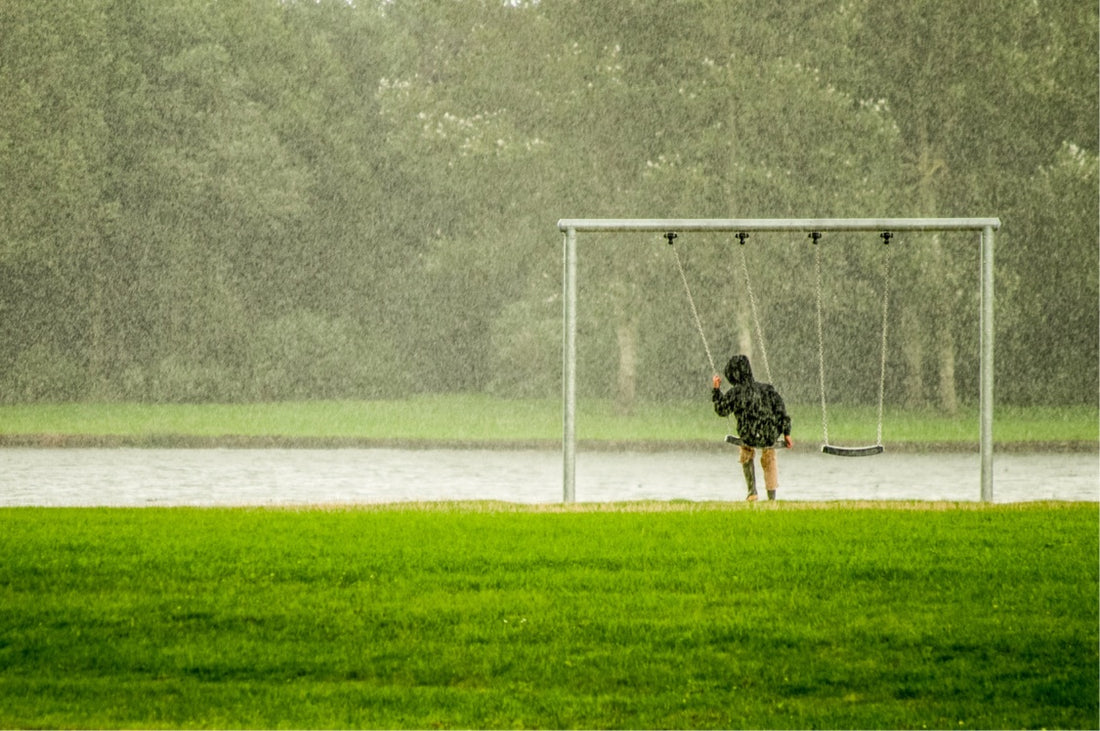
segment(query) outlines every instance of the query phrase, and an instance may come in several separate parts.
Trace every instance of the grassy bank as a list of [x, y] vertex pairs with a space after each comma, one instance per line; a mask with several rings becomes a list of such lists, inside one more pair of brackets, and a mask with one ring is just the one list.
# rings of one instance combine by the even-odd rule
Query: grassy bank
[[1098, 535], [1096, 505], [1060, 504], [1005, 506], [902, 504], [892, 506], [672, 504], [550, 509], [478, 504], [305, 511], [206, 509], [5, 509], [0, 517], [0, 727], [623, 727], [1096, 728], [1098, 719]]
[[[265, 440], [402, 441], [428, 443], [516, 443], [557, 444], [561, 437], [561, 404], [556, 400], [503, 400], [485, 396], [424, 396], [401, 401], [226, 404], [45, 404], [0, 406], [0, 440], [17, 444], [21, 438], [34, 443], [63, 442], [66, 437], [111, 438], [137, 444], [238, 437], [253, 442]], [[717, 443], [727, 430], [726, 420], [715, 417], [705, 398], [701, 402], [639, 407], [634, 413], [623, 415], [607, 402], [581, 402], [578, 411], [578, 438], [591, 443], [638, 442], [705, 445]], [[996, 411], [994, 435], [999, 444], [1073, 445], [1095, 449], [1100, 435], [1095, 407], [1021, 409], [1002, 407]], [[886, 413], [884, 435], [888, 445], [977, 445], [979, 420], [973, 408], [954, 416], [914, 411], [894, 410]], [[877, 415], [874, 408], [849, 408], [830, 406], [830, 436], [837, 442], [869, 443], [875, 439]], [[813, 405], [791, 405], [796, 443], [818, 443], [821, 435], [821, 412]]]

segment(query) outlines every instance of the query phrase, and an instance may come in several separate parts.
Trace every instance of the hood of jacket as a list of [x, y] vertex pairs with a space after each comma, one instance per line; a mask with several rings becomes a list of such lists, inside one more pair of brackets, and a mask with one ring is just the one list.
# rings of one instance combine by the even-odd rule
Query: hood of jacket
[[748, 385], [753, 383], [754, 379], [748, 357], [744, 355], [734, 355], [730, 359], [725, 368], [725, 375], [728, 382], [732, 385]]

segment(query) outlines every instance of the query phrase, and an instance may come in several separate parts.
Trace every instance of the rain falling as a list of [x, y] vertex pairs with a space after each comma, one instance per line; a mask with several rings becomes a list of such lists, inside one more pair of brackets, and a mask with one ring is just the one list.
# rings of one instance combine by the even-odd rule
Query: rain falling
[[[0, 130], [0, 402], [7, 404], [378, 402], [476, 393], [508, 405], [561, 396], [561, 218], [996, 216], [1002, 221], [996, 263], [996, 402], [1005, 409], [1094, 410], [1098, 385], [1096, 13], [1088, 3], [943, 4], [805, 3], [438, 2], [419, 0], [144, 4], [88, 0], [58, 5], [19, 0], [3, 8]], [[611, 235], [585, 243], [580, 254], [579, 390], [582, 403], [624, 416], [696, 401], [706, 415], [710, 372], [700, 328], [718, 361], [743, 351], [763, 368], [795, 412], [798, 440], [815, 442], [822, 360], [829, 399], [856, 414], [872, 413], [881, 392], [887, 414], [927, 414], [961, 423], [976, 436], [980, 299], [977, 237], [958, 232], [896, 234], [886, 247], [877, 232], [824, 236], [816, 275], [813, 244], [800, 235], [681, 234], [675, 246], [699, 309], [697, 329], [670, 248], [661, 235]], [[852, 439], [874, 438], [875, 425], [859, 415]], [[818, 344], [815, 315], [819, 302], [824, 326]]]

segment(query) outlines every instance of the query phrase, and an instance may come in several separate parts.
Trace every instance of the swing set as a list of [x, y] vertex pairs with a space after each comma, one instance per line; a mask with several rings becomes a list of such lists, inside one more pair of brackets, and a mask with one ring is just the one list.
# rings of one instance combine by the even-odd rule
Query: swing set
[[[882, 219], [559, 219], [557, 228], [563, 233], [563, 502], [575, 502], [576, 406], [576, 306], [577, 232], [662, 232], [671, 248], [712, 373], [717, 371], [682, 263], [673, 241], [683, 232], [728, 232], [738, 238], [742, 271], [765, 376], [772, 380], [756, 299], [752, 286], [744, 244], [751, 232], [799, 232], [807, 234], [814, 246], [816, 315], [819, 385], [822, 419], [822, 453], [849, 457], [877, 455], [883, 452], [883, 413], [888, 335], [887, 328], [891, 278], [889, 254], [883, 264], [881, 348], [878, 391], [877, 438], [873, 445], [853, 447], [834, 445], [829, 439], [826, 388], [821, 253], [819, 242], [825, 231], [878, 232], [886, 246], [897, 232], [980, 231], [981, 241], [980, 417], [981, 501], [992, 501], [993, 447], [992, 434], [993, 406], [993, 232], [1001, 226], [998, 218], [894, 218]], [[739, 445], [739, 438], [731, 433], [724, 441]]]
[[[819, 386], [822, 420], [822, 452], [830, 455], [852, 457], [871, 456], [883, 453], [883, 413], [886, 372], [888, 309], [890, 278], [889, 258], [885, 259], [883, 269], [882, 324], [880, 370], [878, 387], [877, 436], [874, 445], [855, 447], [838, 446], [829, 440], [826, 390], [821, 255], [818, 243], [822, 236], [820, 232], [814, 231], [808, 234], [814, 245], [816, 322], [818, 351]], [[752, 319], [767, 382], [774, 383], [772, 376], [756, 300], [745, 252], [745, 242], [750, 236], [744, 231], [736, 233], [745, 288], [749, 301]], [[678, 236], [674, 231], [664, 234], [673, 253], [675, 261], [690, 307], [695, 325], [705, 350], [712, 373], [718, 374], [681, 259], [673, 243]], [[726, 434], [725, 442], [739, 446], [743, 443], [736, 434]], [[893, 236], [892, 231], [879, 234], [887, 245]], [[786, 446], [784, 441], [774, 444], [777, 448]]]

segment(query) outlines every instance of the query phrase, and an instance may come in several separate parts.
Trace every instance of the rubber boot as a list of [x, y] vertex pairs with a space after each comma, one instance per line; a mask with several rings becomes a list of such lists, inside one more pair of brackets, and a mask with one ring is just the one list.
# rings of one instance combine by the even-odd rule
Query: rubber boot
[[776, 490], [772, 489], [771, 490], [767, 490], [768, 499], [772, 501], [776, 500]]
[[744, 474], [748, 490], [747, 501], [756, 501], [758, 497], [756, 486], [756, 480], [755, 465], [753, 461], [749, 461], [742, 464]]

